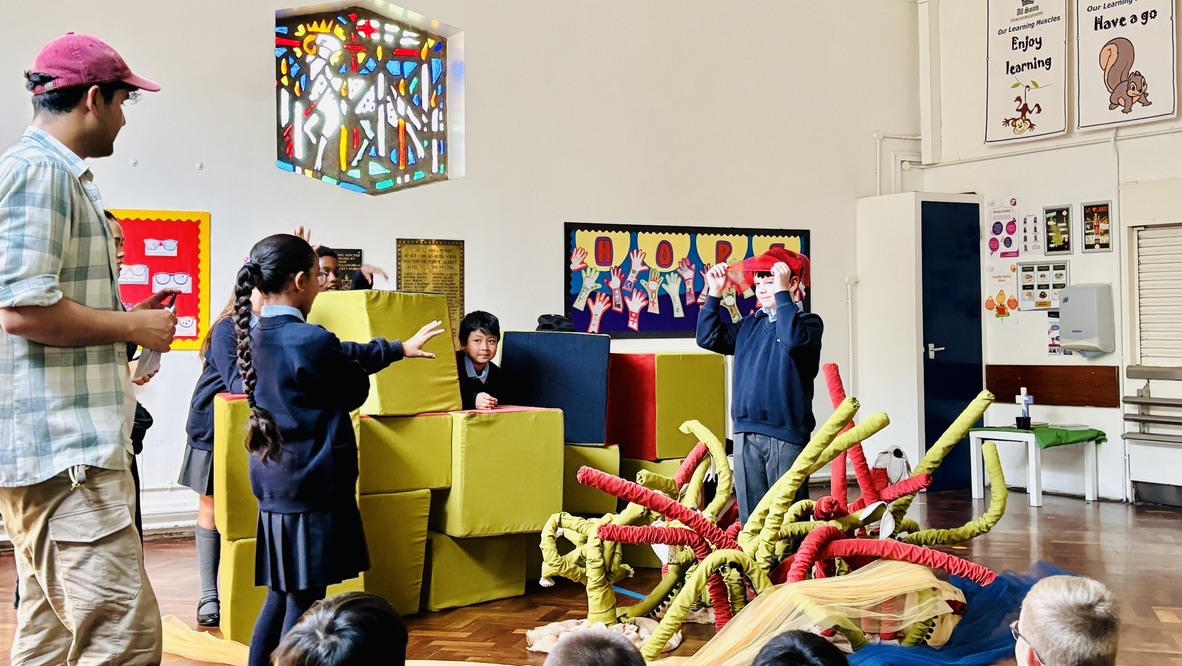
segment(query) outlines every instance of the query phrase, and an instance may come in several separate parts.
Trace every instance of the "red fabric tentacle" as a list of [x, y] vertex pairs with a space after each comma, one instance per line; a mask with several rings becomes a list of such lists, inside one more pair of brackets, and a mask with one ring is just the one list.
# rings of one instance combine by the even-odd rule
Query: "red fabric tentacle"
[[701, 514], [681, 505], [670, 498], [634, 483], [584, 465], [577, 471], [577, 479], [581, 484], [592, 487], [630, 502], [639, 504], [664, 515], [668, 519], [681, 522], [702, 536], [715, 548], [741, 550], [738, 544], [715, 525], [706, 520]]
[[674, 475], [674, 482], [678, 489], [683, 488], [690, 479], [698, 466], [710, 453], [705, 443], [699, 442], [695, 446], [683, 461]]

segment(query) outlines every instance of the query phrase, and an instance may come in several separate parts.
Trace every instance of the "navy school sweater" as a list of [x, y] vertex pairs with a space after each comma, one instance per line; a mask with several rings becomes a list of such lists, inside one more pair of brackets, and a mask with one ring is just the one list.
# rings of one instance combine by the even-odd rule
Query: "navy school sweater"
[[342, 500], [352, 501], [358, 476], [357, 447], [350, 414], [364, 403], [370, 390], [369, 376], [403, 357], [402, 343], [379, 338], [367, 344], [343, 345], [334, 334], [319, 326], [306, 323], [291, 315], [262, 318], [252, 333], [253, 366], [257, 376], [255, 403], [272, 413], [283, 439], [281, 460], [263, 463], [257, 454], [249, 457], [251, 486], [262, 510], [280, 514], [330, 510]]
[[486, 393], [499, 400], [503, 397], [503, 389], [499, 366], [490, 361], [487, 365], [488, 371], [487, 380], [483, 382], [478, 379], [468, 375], [465, 360], [467, 356], [467, 352], [461, 348], [456, 354], [462, 401], [462, 409], [467, 410], [475, 409], [475, 399], [481, 393]]
[[819, 370], [823, 323], [818, 315], [800, 312], [786, 291], [776, 295], [777, 319], [773, 323], [762, 310], [735, 323], [723, 322], [720, 315], [720, 298], [709, 297], [699, 312], [696, 334], [697, 344], [702, 348], [722, 354], [734, 355], [734, 373], [732, 391], [732, 416], [735, 433], [758, 433], [800, 445], [808, 441], [816, 424], [812, 409], [814, 382]]
[[[214, 426], [213, 409], [214, 398], [221, 393], [243, 394], [244, 389], [240, 373], [237, 368], [237, 342], [235, 325], [231, 318], [223, 318], [214, 325], [211, 334], [211, 343], [204, 360], [204, 366], [194, 391], [186, 427], [188, 445], [195, 449], [213, 451]], [[340, 342], [348, 356], [356, 360], [373, 354], [386, 341], [379, 339], [369, 343]]]

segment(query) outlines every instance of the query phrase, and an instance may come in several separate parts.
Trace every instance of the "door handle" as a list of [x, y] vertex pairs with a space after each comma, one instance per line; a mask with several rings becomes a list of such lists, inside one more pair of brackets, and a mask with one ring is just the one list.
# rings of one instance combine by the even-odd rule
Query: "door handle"
[[937, 347], [932, 343], [928, 343], [927, 348], [928, 359], [934, 359], [937, 352], [945, 351], [945, 347]]

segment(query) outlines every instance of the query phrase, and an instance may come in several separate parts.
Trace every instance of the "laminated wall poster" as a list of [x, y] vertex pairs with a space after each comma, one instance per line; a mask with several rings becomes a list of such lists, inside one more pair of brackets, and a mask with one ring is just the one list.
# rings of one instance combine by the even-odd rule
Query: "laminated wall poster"
[[119, 219], [125, 236], [125, 260], [118, 279], [120, 295], [125, 307], [130, 308], [162, 289], [176, 289], [180, 291], [175, 304], [175, 311], [178, 321], [172, 350], [197, 350], [209, 326], [210, 310], [209, 277], [210, 217], [207, 212], [114, 209], [112, 213]]
[[1060, 135], [1065, 132], [1067, 123], [1067, 31], [1066, 0], [988, 0], [987, 73], [986, 143], [1011, 142]]
[[1077, 127], [1081, 130], [1101, 129], [1171, 118], [1176, 115], [1176, 35], [1174, 22], [1175, 0], [1076, 0], [1076, 109]]

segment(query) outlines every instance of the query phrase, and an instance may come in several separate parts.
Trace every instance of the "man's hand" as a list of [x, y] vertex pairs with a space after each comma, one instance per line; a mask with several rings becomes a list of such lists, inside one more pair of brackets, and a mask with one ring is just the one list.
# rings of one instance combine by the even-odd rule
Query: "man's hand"
[[165, 308], [164, 303], [173, 295], [182, 293], [176, 289], [163, 289], [156, 293], [152, 296], [134, 306], [130, 311], [151, 310], [157, 310]]
[[498, 403], [497, 399], [489, 394], [484, 392], [477, 394], [475, 401], [475, 405], [476, 409], [492, 409], [497, 407]]
[[142, 386], [149, 382], [157, 373], [158, 371], [154, 371], [140, 378], [134, 378], [135, 367], [136, 363], [132, 363], [131, 366], [132, 383], [137, 386]]
[[402, 343], [405, 358], [435, 358], [435, 354], [430, 352], [425, 352], [422, 348], [428, 341], [444, 332], [441, 320], [434, 320], [425, 325], [413, 336]]
[[177, 321], [176, 317], [172, 312], [158, 307], [154, 309], [139, 309], [123, 314], [128, 318], [129, 328], [128, 341], [136, 344], [141, 347], [163, 353], [169, 351], [174, 338]]

